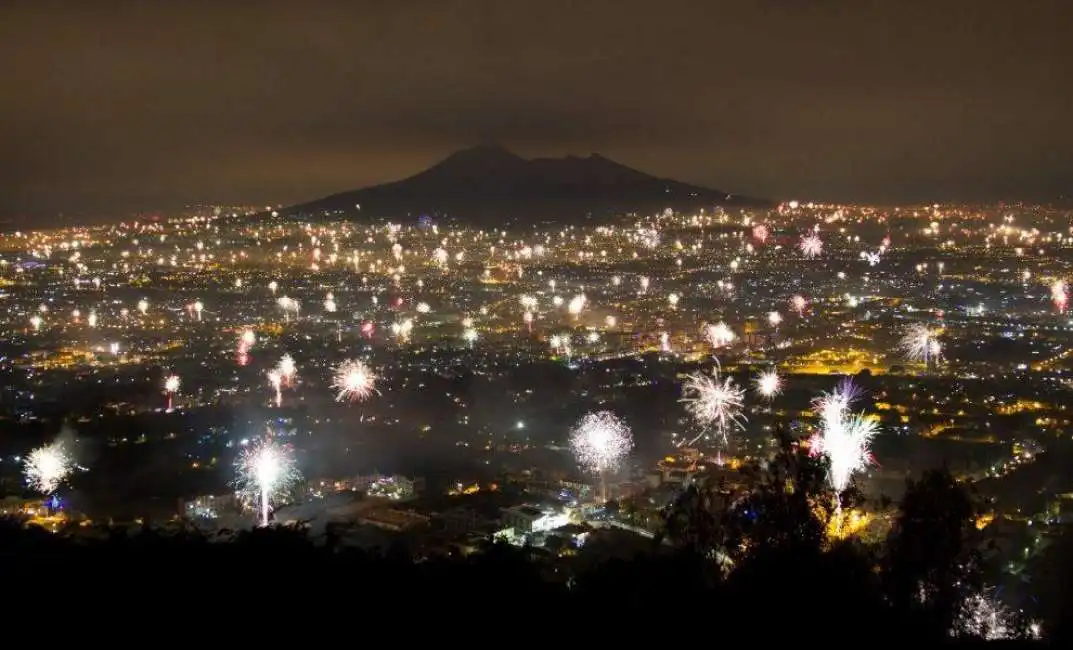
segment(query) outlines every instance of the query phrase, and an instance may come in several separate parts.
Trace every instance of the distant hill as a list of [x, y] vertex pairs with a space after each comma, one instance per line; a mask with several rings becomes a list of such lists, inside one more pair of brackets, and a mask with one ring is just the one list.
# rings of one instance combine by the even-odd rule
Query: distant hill
[[765, 201], [651, 176], [596, 154], [584, 157], [524, 159], [499, 146], [480, 146], [455, 152], [434, 166], [402, 180], [332, 195], [318, 200], [284, 209], [282, 214], [296, 216], [320, 215], [326, 213], [349, 217], [416, 219], [423, 215], [454, 218], [485, 224], [571, 222], [632, 212], [649, 213], [665, 209], [688, 210], [718, 206], [768, 205]]

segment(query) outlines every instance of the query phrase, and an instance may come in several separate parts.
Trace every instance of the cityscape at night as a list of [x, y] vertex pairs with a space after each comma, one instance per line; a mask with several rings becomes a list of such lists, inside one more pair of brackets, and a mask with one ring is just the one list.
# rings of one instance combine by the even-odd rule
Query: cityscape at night
[[[116, 134], [115, 157], [89, 157], [96, 134], [74, 137], [76, 116], [30, 117], [31, 107], [54, 95], [51, 80], [31, 83], [10, 112], [13, 187], [0, 208], [0, 557], [20, 575], [92, 564], [83, 580], [113, 580], [118, 561], [209, 575], [208, 564], [270, 558], [292, 586], [328, 573], [369, 586], [363, 595], [424, 593], [432, 601], [509, 614], [527, 607], [641, 616], [678, 593], [694, 614], [715, 608], [749, 626], [771, 617], [788, 626], [775, 636], [824, 637], [811, 598], [847, 612], [846, 633], [918, 640], [1061, 642], [1070, 638], [1073, 460], [1073, 205], [1068, 201], [1070, 125], [1057, 125], [1050, 167], [1018, 194], [997, 158], [1021, 155], [1008, 134], [964, 123], [974, 142], [995, 135], [993, 160], [966, 144], [960, 162], [921, 163], [889, 139], [889, 186], [850, 163], [793, 172], [746, 155], [705, 168], [695, 144], [682, 144], [679, 163], [653, 145], [553, 126], [578, 111], [544, 105], [548, 121], [474, 114], [475, 127], [433, 136], [435, 98], [422, 96], [382, 124], [404, 142], [395, 158], [381, 152], [387, 135], [369, 134], [372, 149], [327, 174], [340, 149], [327, 147], [305, 186], [271, 179], [305, 173], [268, 155], [236, 173], [228, 156], [207, 156], [199, 163], [221, 180], [182, 170], [190, 150], [166, 132], [152, 138], [174, 165], [130, 161], [142, 145]], [[71, 135], [71, 157], [86, 160], [84, 181], [54, 180], [47, 146], [39, 156], [14, 128], [21, 117]], [[230, 128], [206, 106], [194, 116], [157, 121], [162, 132]], [[980, 2], [979, 24], [949, 38], [975, 44], [1003, 12]], [[593, 122], [629, 126], [637, 117], [608, 99]], [[64, 13], [25, 4], [11, 16], [32, 26]], [[208, 75], [183, 82], [222, 103], [229, 91]], [[60, 52], [78, 52], [81, 30], [52, 25]], [[743, 26], [767, 16], [800, 9], [725, 9]], [[519, 2], [482, 26], [508, 51], [496, 21], [525, 13]], [[667, 106], [656, 120], [716, 129]], [[972, 165], [978, 158], [981, 172], [949, 172], [951, 192], [939, 191], [938, 170]], [[1056, 90], [1053, 104], [1034, 99], [1041, 116], [1070, 104], [1069, 90]], [[101, 25], [124, 35], [157, 11], [147, 4], [145, 17]], [[1024, 65], [1050, 71], [1052, 51], [1025, 53]], [[292, 11], [274, 8], [264, 20], [271, 34]], [[856, 151], [852, 135], [836, 133], [830, 150]], [[314, 33], [334, 20], [315, 11], [303, 24]], [[70, 79], [71, 97], [95, 95], [84, 81]], [[915, 11], [889, 4], [895, 21], [910, 21]], [[138, 42], [105, 46], [111, 53], [143, 50]], [[187, 199], [208, 192], [243, 201]], [[274, 113], [299, 123], [295, 105]], [[320, 57], [342, 46], [325, 36]], [[688, 59], [675, 44], [662, 60]], [[129, 116], [122, 129], [152, 128]], [[921, 93], [941, 113], [946, 99]], [[91, 65], [112, 69], [101, 49]], [[474, 97], [499, 96], [483, 82]], [[361, 65], [393, 67], [371, 55]], [[35, 58], [25, 75], [49, 66]]]

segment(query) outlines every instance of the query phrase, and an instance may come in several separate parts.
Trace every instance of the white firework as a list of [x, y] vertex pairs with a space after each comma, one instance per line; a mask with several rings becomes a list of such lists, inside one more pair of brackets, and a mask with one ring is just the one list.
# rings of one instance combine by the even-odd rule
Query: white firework
[[242, 451], [236, 462], [236, 475], [234, 482], [237, 496], [244, 505], [258, 511], [261, 525], [267, 526], [272, 504], [285, 499], [289, 490], [301, 477], [295, 466], [294, 458], [289, 448], [279, 444], [272, 440], [266, 439], [254, 443]]
[[705, 336], [712, 348], [719, 348], [728, 345], [736, 339], [736, 335], [724, 321], [713, 325], [709, 324], [705, 326], [704, 331]]
[[284, 384], [289, 383], [294, 379], [296, 373], [296, 362], [290, 354], [284, 354], [279, 361], [277, 368]]
[[771, 369], [763, 372], [757, 377], [755, 382], [757, 391], [761, 396], [769, 400], [774, 398], [782, 392], [782, 380], [775, 369]]
[[53, 493], [70, 473], [73, 467], [73, 462], [71, 458], [66, 452], [62, 444], [56, 443], [35, 449], [25, 459], [24, 474], [27, 485], [36, 491], [46, 495]]
[[798, 245], [800, 250], [805, 257], [811, 259], [817, 257], [821, 254], [823, 246], [823, 242], [817, 234], [813, 232], [802, 237]]
[[717, 364], [710, 376], [700, 372], [690, 375], [683, 386], [683, 396], [681, 400], [696, 422], [702, 429], [702, 433], [685, 444], [693, 444], [712, 428], [719, 435], [724, 445], [728, 445], [730, 434], [734, 431], [744, 429], [747, 420], [742, 412], [746, 390], [736, 385], [731, 377], [722, 378]]
[[1057, 279], [1052, 283], [1050, 288], [1052, 301], [1058, 311], [1064, 311], [1068, 303], [1068, 286], [1063, 280]]
[[855, 414], [849, 410], [860, 393], [851, 382], [845, 381], [832, 392], [822, 394], [814, 403], [814, 407], [820, 418], [820, 430], [810, 439], [810, 454], [827, 456], [829, 463], [828, 482], [836, 492], [841, 493], [847, 488], [854, 474], [866, 468], [872, 461], [870, 443], [878, 431], [878, 424], [861, 413]]
[[281, 373], [278, 368], [272, 369], [267, 372], [267, 377], [274, 392], [274, 400], [276, 407], [281, 406], [283, 377]]
[[336, 401], [360, 401], [368, 398], [371, 394], [380, 392], [374, 386], [378, 378], [376, 374], [361, 361], [353, 360], [343, 361], [336, 369], [332, 385], [337, 392]]
[[932, 329], [922, 323], [917, 323], [910, 326], [900, 341], [899, 347], [910, 361], [928, 364], [932, 362], [938, 362], [941, 356], [942, 347], [937, 338], [940, 332]]
[[587, 303], [587, 299], [584, 294], [580, 294], [573, 297], [568, 304], [568, 313], [576, 318], [584, 309]]
[[181, 380], [179, 376], [175, 375], [169, 375], [164, 382], [164, 391], [169, 394], [174, 394], [178, 392], [181, 386]]
[[440, 267], [444, 267], [448, 264], [449, 256], [448, 252], [440, 246], [433, 251], [432, 260], [435, 265]]
[[595, 473], [601, 473], [616, 470], [633, 446], [632, 434], [628, 425], [608, 410], [586, 414], [575, 424], [570, 434], [571, 447], [579, 463], [588, 470]]
[[1018, 625], [1017, 616], [995, 597], [992, 589], [986, 589], [981, 593], [975, 593], [965, 598], [960, 607], [950, 635], [954, 637], [979, 639], [991, 641], [1002, 640], [1025, 639], [1039, 640], [1042, 636], [1041, 627], [1037, 622], [1031, 622], [1023, 629]]
[[290, 316], [293, 312], [296, 318], [300, 311], [300, 303], [296, 300], [287, 296], [282, 296], [276, 300], [278, 305], [283, 311], [286, 319], [289, 320]]

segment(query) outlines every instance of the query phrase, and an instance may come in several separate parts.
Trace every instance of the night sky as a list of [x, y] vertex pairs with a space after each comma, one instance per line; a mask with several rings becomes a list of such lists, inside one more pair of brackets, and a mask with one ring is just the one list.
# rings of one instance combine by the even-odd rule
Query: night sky
[[156, 2], [7, 0], [0, 9], [0, 217], [20, 223], [26, 216], [59, 213], [120, 217], [134, 210], [173, 209], [189, 201], [289, 203], [410, 175], [463, 146], [496, 142], [527, 156], [600, 153], [650, 173], [753, 196], [877, 202], [956, 199], [1049, 198], [1073, 193], [1073, 7], [1069, 0], [847, 0], [689, 0], [459, 0]]

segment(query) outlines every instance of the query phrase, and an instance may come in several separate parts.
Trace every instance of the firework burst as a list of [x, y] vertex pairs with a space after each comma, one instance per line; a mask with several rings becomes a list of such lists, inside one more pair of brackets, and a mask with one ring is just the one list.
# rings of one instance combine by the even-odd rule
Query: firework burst
[[245, 506], [258, 511], [261, 525], [267, 526], [273, 503], [280, 501], [286, 497], [287, 493], [301, 477], [295, 466], [294, 458], [289, 448], [269, 439], [265, 439], [252, 444], [243, 450], [236, 462], [236, 476], [234, 482], [237, 496]]
[[814, 407], [820, 418], [820, 431], [810, 439], [810, 454], [827, 456], [829, 463], [828, 480], [832, 488], [839, 493], [845, 490], [854, 474], [861, 471], [871, 463], [870, 443], [878, 431], [878, 423], [865, 417], [863, 413], [853, 414], [850, 408], [859, 395], [858, 389], [849, 381], [845, 381], [832, 392], [825, 393], [815, 400]]
[[1023, 638], [1037, 640], [1042, 637], [1040, 624], [1031, 622], [1024, 626], [1019, 625], [1018, 616], [995, 597], [992, 589], [986, 589], [982, 592], [972, 594], [965, 598], [960, 607], [950, 635], [954, 637], [982, 639], [987, 641], [1016, 639]]
[[277, 368], [284, 384], [290, 384], [295, 378], [297, 370], [296, 363], [293, 357], [289, 354], [284, 354], [280, 359]]
[[932, 362], [938, 362], [941, 356], [942, 346], [938, 340], [939, 330], [933, 330], [921, 322], [910, 326], [899, 343], [899, 347], [910, 361], [919, 362], [926, 365]]
[[690, 375], [683, 386], [683, 396], [681, 400], [694, 419], [702, 427], [703, 432], [685, 444], [693, 444], [710, 429], [714, 429], [720, 436], [724, 445], [728, 445], [731, 432], [744, 429], [746, 420], [742, 412], [744, 402], [745, 390], [735, 384], [731, 377], [720, 377], [720, 369], [717, 364], [710, 376], [700, 372]]
[[810, 233], [802, 237], [798, 245], [801, 252], [806, 258], [812, 259], [817, 257], [822, 253], [823, 243], [820, 237], [814, 233]]
[[782, 380], [776, 370], [772, 369], [763, 372], [756, 378], [755, 383], [757, 392], [764, 398], [771, 400], [782, 392]]
[[1068, 288], [1066, 283], [1062, 279], [1057, 279], [1052, 283], [1050, 288], [1052, 301], [1057, 311], [1064, 312], [1068, 303]]
[[571, 431], [570, 438], [571, 447], [579, 463], [589, 471], [596, 473], [602, 473], [616, 469], [633, 446], [631, 429], [620, 419], [608, 410], [586, 414], [576, 424]]
[[724, 322], [720, 322], [717, 324], [709, 324], [704, 327], [704, 334], [709, 344], [713, 348], [718, 348], [728, 345], [734, 341], [736, 336], [732, 329]]
[[337, 392], [336, 401], [361, 401], [367, 399], [371, 394], [380, 392], [375, 388], [375, 383], [379, 377], [363, 362], [355, 360], [349, 360], [343, 362], [336, 368], [332, 385]]
[[27, 485], [36, 491], [46, 495], [53, 493], [70, 473], [73, 467], [73, 461], [61, 444], [56, 443], [34, 449], [25, 460], [24, 475]]
[[181, 380], [179, 376], [173, 374], [166, 377], [164, 383], [164, 388], [167, 398], [167, 410], [171, 411], [173, 407], [173, 399], [180, 389], [181, 385]]

